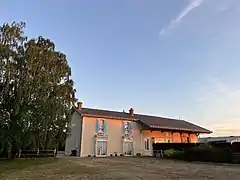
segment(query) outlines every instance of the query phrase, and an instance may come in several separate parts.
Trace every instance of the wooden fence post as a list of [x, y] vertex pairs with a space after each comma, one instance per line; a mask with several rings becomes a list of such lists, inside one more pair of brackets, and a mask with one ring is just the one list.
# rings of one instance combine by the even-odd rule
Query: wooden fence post
[[56, 147], [54, 150], [54, 158], [56, 155]]
[[18, 159], [19, 158], [21, 157], [21, 149], [19, 149]]

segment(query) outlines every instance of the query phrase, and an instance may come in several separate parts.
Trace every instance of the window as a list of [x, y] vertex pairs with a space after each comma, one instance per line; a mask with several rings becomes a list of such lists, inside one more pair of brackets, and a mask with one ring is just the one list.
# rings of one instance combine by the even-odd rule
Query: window
[[106, 125], [107, 125], [105, 120], [99, 119], [97, 119], [96, 122], [96, 133], [101, 134], [106, 133]]
[[99, 120], [99, 126], [98, 131], [99, 133], [103, 133], [104, 131], [104, 120], [100, 119], [102, 120]]
[[150, 150], [150, 140], [151, 139], [147, 138], [145, 140], [145, 150]]
[[131, 122], [123, 121], [123, 125], [122, 126], [123, 130], [123, 134], [125, 135], [129, 135], [132, 134], [132, 126]]

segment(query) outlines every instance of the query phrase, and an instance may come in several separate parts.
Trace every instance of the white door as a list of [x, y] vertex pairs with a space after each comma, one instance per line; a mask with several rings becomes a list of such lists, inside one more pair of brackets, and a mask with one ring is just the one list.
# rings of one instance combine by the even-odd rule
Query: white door
[[96, 155], [97, 156], [102, 156], [107, 155], [107, 141], [97, 141], [96, 152], [97, 150]]
[[129, 142], [127, 141], [125, 142], [124, 143], [124, 148], [123, 146], [124, 151], [124, 155], [133, 155], [133, 142]]

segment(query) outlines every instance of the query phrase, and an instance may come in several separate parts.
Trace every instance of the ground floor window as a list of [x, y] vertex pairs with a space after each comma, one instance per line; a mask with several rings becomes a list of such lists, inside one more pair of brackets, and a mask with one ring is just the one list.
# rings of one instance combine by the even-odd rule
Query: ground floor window
[[150, 140], [151, 139], [147, 138], [145, 140], [145, 150], [150, 150]]

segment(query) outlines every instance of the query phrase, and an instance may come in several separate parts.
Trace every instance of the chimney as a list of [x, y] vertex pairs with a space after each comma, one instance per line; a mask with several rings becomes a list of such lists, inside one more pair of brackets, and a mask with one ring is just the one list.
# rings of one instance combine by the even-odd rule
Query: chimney
[[134, 109], [132, 108], [130, 108], [129, 113], [132, 117], [134, 114]]
[[82, 108], [83, 103], [82, 102], [78, 102], [77, 105], [77, 107], [80, 111]]

